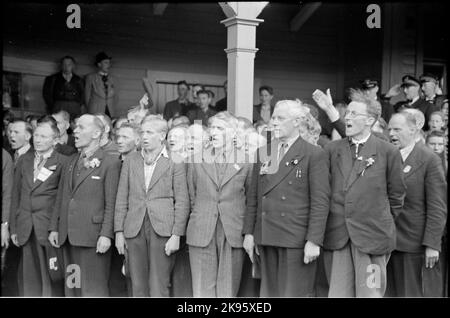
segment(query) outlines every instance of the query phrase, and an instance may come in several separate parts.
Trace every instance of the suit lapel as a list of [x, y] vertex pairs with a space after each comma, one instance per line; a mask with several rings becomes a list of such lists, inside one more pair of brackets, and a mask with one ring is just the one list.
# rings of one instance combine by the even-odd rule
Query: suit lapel
[[[88, 168], [82, 169], [82, 170], [79, 177], [77, 178], [73, 192], [77, 192], [76, 191], [82, 182], [96, 170], [100, 168], [99, 167], [91, 168], [90, 167]], [[100, 167], [103, 158], [103, 152], [100, 147], [94, 154], [94, 155], [90, 157], [89, 161], [94, 160], [92, 159], [97, 158], [100, 162]]]
[[34, 186], [34, 180], [33, 182], [34, 174], [34, 154], [33, 154], [28, 155], [27, 153], [26, 157], [23, 158], [24, 173], [26, 180], [26, 181], [29, 185], [31, 190]]
[[168, 170], [169, 166], [169, 159], [163, 156], [161, 156], [158, 160], [154, 169], [147, 192], [151, 190], [152, 188], [166, 171]]
[[[371, 135], [367, 141], [364, 145], [360, 154], [360, 157], [362, 157], [362, 160], [355, 160], [355, 164], [353, 166], [349, 177], [346, 184], [345, 190], [348, 190], [353, 184], [361, 175], [363, 171], [367, 164], [366, 160], [369, 158], [374, 158], [376, 155], [376, 142], [374, 138], [378, 138]], [[370, 167], [365, 168], [370, 170]], [[352, 162], [352, 159], [349, 160]]]
[[209, 177], [217, 187], [220, 187], [217, 173], [215, 167], [214, 161], [214, 157], [212, 152], [212, 148], [208, 150], [204, 149], [204, 156], [208, 156], [208, 160], [207, 161], [205, 157], [202, 158], [202, 162], [201, 166]]
[[[278, 165], [278, 171], [273, 174], [266, 174], [265, 176], [266, 180], [263, 186], [263, 194], [267, 193], [280, 183], [291, 171], [295, 167], [298, 165], [291, 164], [291, 161], [296, 159], [300, 162], [303, 158], [305, 156], [303, 144], [305, 141], [299, 136], [289, 149], [288, 151], [281, 160]], [[272, 145], [272, 151], [278, 152], [277, 143]]]
[[[49, 169], [49, 167], [54, 166], [58, 163], [58, 159], [56, 150], [53, 150], [53, 151], [50, 157], [48, 158], [43, 167]], [[36, 180], [33, 184], [33, 186], [31, 189], [31, 191], [33, 191], [43, 183], [45, 183], [37, 178]], [[33, 178], [34, 176], [34, 161], [33, 163]]]
[[404, 163], [403, 167], [404, 177], [406, 179], [413, 175], [422, 165], [424, 162], [421, 155], [420, 154], [419, 149], [420, 145], [416, 144]]
[[338, 155], [338, 167], [344, 179], [348, 178], [352, 169], [352, 156], [350, 146], [347, 138], [342, 140], [343, 145], [344, 146], [339, 148]]

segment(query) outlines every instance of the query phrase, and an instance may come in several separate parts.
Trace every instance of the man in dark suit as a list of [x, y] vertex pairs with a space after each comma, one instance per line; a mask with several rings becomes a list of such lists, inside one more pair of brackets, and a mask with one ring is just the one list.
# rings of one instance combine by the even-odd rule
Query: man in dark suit
[[186, 180], [186, 172], [184, 163], [176, 163], [170, 160], [164, 144], [168, 129], [166, 120], [158, 118], [147, 118], [142, 122], [142, 150], [131, 154], [125, 159], [122, 167], [116, 202], [114, 221], [114, 230], [116, 234], [116, 246], [120, 255], [127, 254], [128, 265], [132, 286], [132, 296], [137, 297], [169, 297], [170, 293], [169, 287], [171, 275], [175, 260], [175, 252], [179, 249], [180, 239], [185, 233], [189, 210], [189, 198]]
[[[14, 166], [17, 165], [26, 153], [34, 153], [34, 149], [30, 143], [33, 133], [32, 126], [28, 122], [18, 119], [16, 119], [8, 125], [8, 140], [13, 152], [12, 154]], [[18, 268], [20, 257], [20, 250], [14, 244], [10, 244], [5, 253], [5, 268], [2, 274], [2, 282], [3, 284], [2, 295], [9, 296], [17, 296], [19, 292], [18, 287]], [[9, 213], [9, 211], [5, 213]]]
[[67, 156], [71, 156], [73, 154], [77, 153], [75, 146], [74, 138], [72, 134], [68, 135], [68, 131], [70, 127], [70, 115], [66, 110], [62, 110], [58, 112], [51, 115], [56, 120], [58, 128], [60, 132], [57, 145], [55, 146], [55, 150], [60, 153]]
[[329, 143], [325, 148], [328, 159], [328, 169], [331, 174], [331, 201], [324, 242], [324, 262], [329, 285], [329, 297], [379, 297], [384, 295], [386, 284], [386, 267], [390, 254], [395, 248], [396, 236], [394, 220], [402, 211], [405, 188], [403, 181], [401, 156], [397, 148], [371, 135], [371, 128], [381, 115], [381, 107], [378, 102], [368, 97], [361, 90], [351, 90], [351, 102], [348, 106], [345, 117], [346, 138]]
[[391, 256], [388, 266], [388, 286], [387, 295], [394, 297], [442, 297], [442, 276], [440, 255], [441, 249], [441, 242], [447, 218], [446, 197], [447, 187], [443, 168], [439, 158], [429, 149], [424, 144], [415, 142], [416, 130], [417, 130], [414, 115], [404, 112], [393, 115], [389, 124], [389, 133], [392, 144], [400, 149], [403, 162], [403, 171], [406, 187], [406, 195], [404, 205], [404, 212], [395, 220], [397, 231], [397, 245]]
[[111, 155], [117, 156], [117, 158], [120, 154], [116, 143], [112, 138], [112, 130], [113, 128], [112, 123], [110, 117], [104, 114], [100, 113], [94, 115], [99, 118], [102, 121], [104, 128], [100, 141], [100, 147], [104, 150], [106, 154]]
[[259, 151], [256, 165], [253, 174], [253, 184], [247, 197], [247, 209], [243, 226], [244, 246], [252, 261], [257, 262], [254, 251], [260, 254], [261, 266], [261, 297], [314, 297], [314, 286], [317, 261], [323, 240], [329, 205], [330, 186], [325, 154], [321, 148], [311, 145], [300, 137], [299, 131], [302, 119], [309, 110], [298, 101], [280, 101], [276, 105], [271, 121], [274, 129], [275, 141], [270, 144], [271, 152], [265, 147]]
[[72, 72], [75, 66], [75, 59], [70, 56], [64, 56], [61, 60], [61, 71], [45, 78], [43, 89], [43, 96], [47, 106], [47, 113], [52, 114], [62, 110], [64, 110], [68, 112], [72, 118], [74, 118], [80, 115], [85, 111], [82, 108], [84, 96], [84, 83], [81, 77]]
[[[9, 153], [2, 147], [2, 203], [1, 236], [1, 247], [6, 249], [9, 247], [10, 231], [9, 233], [10, 213], [11, 199], [12, 193], [14, 170], [14, 165], [11, 157]], [[2, 273], [3, 271], [3, 258], [2, 260]]]
[[92, 115], [83, 115], [78, 119], [74, 132], [75, 144], [81, 153], [71, 156], [60, 182], [56, 202], [51, 221], [49, 240], [54, 247], [62, 247], [66, 277], [65, 292], [66, 296], [108, 296], [108, 285], [110, 265], [110, 253], [109, 249], [113, 238], [113, 225], [114, 209], [120, 170], [120, 160], [114, 156], [109, 156], [100, 148], [100, 137], [104, 130], [102, 122], [96, 117]]
[[177, 87], [178, 99], [168, 102], [165, 106], [163, 114], [164, 119], [167, 121], [176, 116], [182, 116], [186, 115], [189, 110], [195, 106], [188, 100], [189, 87], [186, 81], [182, 80], [177, 83]]
[[21, 257], [19, 269], [19, 282], [20, 296], [62, 296], [63, 284], [62, 280], [51, 279], [63, 270], [53, 264], [62, 261], [56, 256], [56, 252], [48, 241], [48, 230], [50, 219], [55, 202], [59, 182], [67, 157], [58, 153], [54, 149], [59, 135], [59, 131], [54, 120], [47, 121], [38, 121], [38, 125], [33, 135], [35, 153], [26, 153], [18, 163], [15, 170], [13, 191], [11, 207], [11, 239], [14, 244], [21, 249]]
[[419, 80], [412, 76], [407, 75], [402, 78], [402, 82], [401, 87], [402, 88], [407, 100], [403, 101], [397, 103], [393, 106], [396, 112], [398, 112], [406, 108], [412, 108], [420, 110], [425, 116], [425, 123], [423, 129], [427, 132], [429, 128], [428, 124], [431, 114], [435, 111], [439, 111], [438, 107], [427, 101], [423, 98], [420, 95], [421, 84]]

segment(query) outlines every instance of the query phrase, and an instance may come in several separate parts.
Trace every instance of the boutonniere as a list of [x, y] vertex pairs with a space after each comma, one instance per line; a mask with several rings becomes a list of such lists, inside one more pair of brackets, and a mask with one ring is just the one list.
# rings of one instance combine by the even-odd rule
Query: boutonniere
[[374, 164], [375, 160], [371, 157], [369, 158], [368, 158], [365, 160], [366, 164], [364, 168], [361, 173], [361, 176], [363, 176], [366, 169]]
[[299, 160], [298, 159], [294, 159], [290, 161], [289, 165], [291, 165], [296, 166], [299, 162]]
[[265, 161], [267, 162], [263, 162], [261, 165], [260, 171], [260, 175], [264, 175], [268, 173], [269, 165], [269, 161]]
[[87, 160], [84, 166], [86, 167], [84, 168], [94, 168], [99, 167], [101, 162], [100, 161], [98, 158], [93, 158], [92, 160], [88, 161]]
[[408, 165], [404, 167], [403, 171], [404, 173], [408, 173], [411, 169], [412, 167], [409, 165]]
[[53, 171], [55, 171], [57, 166], [58, 165], [51, 165], [53, 166], [49, 166], [48, 169], [48, 170]]

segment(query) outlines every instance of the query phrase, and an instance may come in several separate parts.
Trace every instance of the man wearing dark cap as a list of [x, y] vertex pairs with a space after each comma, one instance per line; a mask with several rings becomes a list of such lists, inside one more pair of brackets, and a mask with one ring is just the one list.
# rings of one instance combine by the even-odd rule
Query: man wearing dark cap
[[435, 76], [433, 74], [428, 73], [424, 74], [420, 77], [421, 86], [421, 89], [424, 95], [427, 102], [431, 103], [436, 106], [439, 110], [441, 110], [443, 102], [446, 98], [446, 96], [444, 95], [438, 95], [436, 91], [439, 85], [439, 79]]
[[381, 98], [378, 94], [379, 90], [379, 86], [378, 81], [371, 79], [368, 78], [361, 81], [361, 87], [364, 92], [370, 97], [374, 99], [379, 101], [382, 107], [382, 111], [381, 116], [387, 123], [390, 119], [390, 118], [394, 112], [394, 108], [393, 107], [388, 101], [388, 100]]
[[47, 113], [52, 114], [62, 110], [66, 111], [70, 114], [71, 118], [81, 115], [83, 111], [82, 106], [84, 102], [84, 83], [81, 77], [80, 77], [72, 72], [75, 66], [75, 59], [70, 56], [64, 56], [61, 60], [61, 71], [45, 78], [43, 89], [43, 97], [47, 106]]
[[115, 117], [116, 113], [115, 104], [116, 104], [117, 94], [115, 85], [117, 80], [109, 73], [111, 65], [111, 61], [112, 57], [108, 56], [105, 52], [101, 52], [96, 55], [95, 63], [99, 71], [87, 75], [85, 82], [85, 102], [87, 106], [87, 110], [89, 114], [104, 113], [111, 117]]
[[428, 102], [420, 96], [420, 92], [421, 84], [419, 80], [413, 76], [409, 75], [405, 75], [402, 79], [401, 87], [405, 95], [407, 100], [396, 103], [394, 106], [395, 111], [398, 112], [406, 108], [412, 108], [420, 110], [425, 116], [425, 124], [423, 128], [424, 132], [429, 130], [428, 122], [432, 113], [439, 110], [436, 106]]

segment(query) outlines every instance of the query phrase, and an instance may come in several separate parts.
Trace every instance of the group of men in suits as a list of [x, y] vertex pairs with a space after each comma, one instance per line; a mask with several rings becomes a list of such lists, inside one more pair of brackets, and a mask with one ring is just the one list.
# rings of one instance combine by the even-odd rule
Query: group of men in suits
[[[10, 144], [21, 156], [16, 161], [9, 218], [2, 216], [2, 246], [4, 228], [9, 228], [13, 244], [20, 247], [19, 281], [22, 295], [107, 296], [114, 247], [125, 259], [124, 269], [132, 296], [170, 296], [171, 276], [184, 235], [188, 246], [193, 297], [236, 297], [240, 286], [246, 257], [251, 260], [253, 277], [260, 277], [260, 295], [264, 297], [316, 297], [316, 279], [323, 273], [329, 297], [436, 296], [442, 294], [441, 242], [446, 221], [446, 180], [440, 159], [417, 141], [417, 120], [406, 112], [394, 113], [389, 123], [390, 143], [380, 140], [370, 130], [381, 115], [381, 104], [359, 90], [353, 90], [342, 124], [346, 138], [329, 143], [323, 149], [305, 141], [300, 134], [308, 109], [301, 101], [284, 100], [277, 102], [270, 120], [274, 139], [259, 149], [254, 160], [246, 161], [234, 143], [238, 130], [238, 120], [228, 112], [221, 112], [211, 117], [209, 123], [210, 147], [204, 148], [201, 143], [184, 162], [173, 161], [166, 145], [168, 123], [160, 116], [150, 115], [144, 118], [140, 126], [125, 123], [117, 132], [119, 147], [110, 150], [108, 123], [104, 116], [83, 115], [77, 120], [73, 136], [76, 152], [67, 156], [56, 150], [58, 139], [65, 127], [59, 120], [65, 116], [48, 116], [40, 119], [33, 133], [23, 121], [10, 127]], [[313, 94], [317, 103], [331, 104], [331, 100], [320, 91]], [[324, 273], [319, 270], [319, 262], [323, 263]]]
[[61, 67], [60, 71], [45, 78], [43, 89], [43, 95], [47, 108], [47, 113], [52, 114], [62, 110], [67, 111], [72, 119], [76, 118], [85, 113], [93, 114], [98, 113], [104, 113], [110, 116], [116, 116], [117, 92], [116, 86], [117, 82], [115, 77], [110, 74], [111, 63], [112, 57], [103, 52], [99, 52], [95, 58], [95, 64], [97, 71], [87, 75], [83, 78], [74, 73], [76, 62], [74, 58], [68, 55], [60, 59]]

